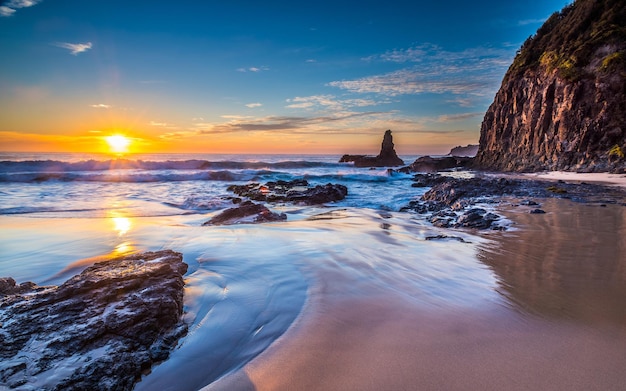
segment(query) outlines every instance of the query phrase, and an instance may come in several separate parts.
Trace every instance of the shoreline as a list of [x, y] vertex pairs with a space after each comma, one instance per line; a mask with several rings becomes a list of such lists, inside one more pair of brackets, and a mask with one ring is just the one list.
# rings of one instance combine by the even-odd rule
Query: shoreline
[[[626, 208], [618, 205], [603, 207], [558, 199], [547, 199], [542, 202], [547, 214], [531, 215], [516, 207], [499, 207], [498, 210], [514, 221], [518, 229], [511, 232], [490, 232], [487, 236], [493, 242], [482, 245], [478, 260], [496, 275], [502, 302], [491, 302], [477, 308], [429, 306], [409, 300], [393, 291], [370, 291], [346, 297], [340, 294], [332, 275], [323, 275], [327, 285], [301, 314], [296, 323], [264, 352], [241, 369], [222, 378], [201, 390], [271, 390], [294, 389], [363, 390], [393, 389], [450, 390], [475, 389], [495, 390], [558, 389], [582, 390], [595, 389], [617, 389], [626, 382], [626, 375], [620, 365], [626, 345], [626, 315], [619, 312], [619, 300], [597, 308], [593, 304], [602, 302], [606, 297], [588, 298], [586, 294], [598, 289], [602, 284], [583, 289], [583, 294], [572, 296], [569, 292], [581, 288], [576, 279], [606, 274], [613, 266], [589, 265], [588, 258], [598, 244], [604, 246], [602, 255], [618, 254], [614, 261], [623, 268], [626, 263], [624, 245], [612, 239], [626, 236]], [[568, 265], [556, 266], [563, 252], [578, 264], [571, 276]], [[515, 263], [521, 265], [534, 260], [530, 266], [540, 269], [519, 270], [510, 263], [510, 254], [520, 254]], [[626, 285], [626, 275], [622, 274], [609, 284], [615, 290]], [[541, 238], [551, 241], [556, 248], [545, 257], [546, 243]], [[581, 252], [577, 246], [586, 240], [590, 241]], [[534, 278], [532, 288], [523, 278]], [[607, 221], [605, 217], [617, 214], [617, 218]], [[612, 290], [613, 299], [622, 295]]]

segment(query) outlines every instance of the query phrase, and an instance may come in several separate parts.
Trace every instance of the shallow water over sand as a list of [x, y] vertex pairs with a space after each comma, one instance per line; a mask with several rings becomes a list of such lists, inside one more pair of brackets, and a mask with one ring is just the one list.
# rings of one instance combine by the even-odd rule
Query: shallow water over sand
[[[528, 214], [529, 207], [502, 206], [503, 211], [516, 223], [510, 232], [479, 232], [435, 229], [419, 215], [397, 211], [425, 190], [410, 188], [410, 177], [334, 164], [326, 158], [311, 164], [271, 162], [272, 172], [261, 167], [229, 169], [241, 184], [251, 175], [260, 181], [306, 177], [313, 183], [337, 182], [347, 184], [350, 193], [346, 200], [324, 207], [270, 205], [274, 211], [287, 213], [287, 221], [267, 224], [203, 227], [202, 223], [232, 203], [226, 199], [228, 179], [194, 180], [205, 173], [182, 168], [172, 172], [159, 161], [156, 172], [124, 171], [125, 179], [138, 182], [105, 182], [97, 171], [82, 172], [89, 180], [73, 178], [74, 172], [62, 172], [66, 181], [7, 182], [0, 190], [0, 275], [41, 284], [60, 284], [94, 262], [130, 252], [170, 249], [183, 253], [189, 268], [186, 278], [184, 317], [191, 329], [167, 361], [155, 367], [137, 386], [138, 390], [256, 389], [261, 390], [284, 389], [619, 389], [616, 385], [625, 384], [626, 342], [626, 207], [577, 204], [562, 200], [540, 200], [547, 215]], [[156, 182], [139, 182], [149, 177], [164, 179]], [[180, 164], [197, 164], [189, 159]]]
[[[546, 215], [529, 215], [523, 207], [513, 208], [517, 231], [491, 234], [491, 240], [479, 243], [475, 270], [492, 269], [495, 284], [475, 285], [452, 301], [436, 300], [436, 306], [426, 297], [406, 295], [407, 289], [395, 289], [395, 282], [382, 286], [371, 280], [362, 280], [351, 273], [339, 274], [326, 267], [317, 269], [318, 279], [324, 281], [312, 298], [296, 326], [265, 352], [242, 369], [209, 386], [205, 390], [283, 390], [287, 389], [368, 390], [392, 389], [449, 390], [526, 390], [530, 389], [619, 390], [626, 384], [626, 323], [624, 316], [625, 259], [623, 254], [626, 208], [622, 206], [591, 206], [560, 200], [545, 200]], [[469, 276], [460, 269], [448, 271], [463, 281]], [[357, 288], [350, 296], [344, 293], [345, 285]], [[449, 293], [456, 290], [456, 284], [446, 284]], [[596, 252], [591, 244], [606, 246]], [[484, 292], [500, 294], [495, 298]]]

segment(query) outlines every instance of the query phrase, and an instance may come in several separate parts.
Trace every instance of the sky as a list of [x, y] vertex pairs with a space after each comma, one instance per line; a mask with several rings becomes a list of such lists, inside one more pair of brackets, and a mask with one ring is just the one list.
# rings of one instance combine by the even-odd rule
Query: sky
[[121, 135], [130, 140], [129, 152], [202, 153], [281, 153], [308, 154], [377, 153], [385, 130], [391, 129], [398, 154], [446, 154], [453, 146], [477, 143], [483, 117], [519, 47], [554, 12], [569, 4], [568, 0], [402, 1], [226, 1], [8, 0], [0, 4], [0, 151], [61, 152], [107, 152], [106, 136]]

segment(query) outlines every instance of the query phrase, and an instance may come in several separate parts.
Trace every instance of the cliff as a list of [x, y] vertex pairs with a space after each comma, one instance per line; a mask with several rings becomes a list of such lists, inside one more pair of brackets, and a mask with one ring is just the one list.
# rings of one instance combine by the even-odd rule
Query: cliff
[[552, 15], [537, 32], [524, 43], [506, 74], [493, 102], [487, 111], [481, 126], [479, 149], [475, 161], [477, 168], [507, 171], [524, 171], [557, 170], [594, 172], [599, 171], [626, 172], [626, 161], [623, 156], [626, 151], [626, 2], [622, 0], [578, 0]]

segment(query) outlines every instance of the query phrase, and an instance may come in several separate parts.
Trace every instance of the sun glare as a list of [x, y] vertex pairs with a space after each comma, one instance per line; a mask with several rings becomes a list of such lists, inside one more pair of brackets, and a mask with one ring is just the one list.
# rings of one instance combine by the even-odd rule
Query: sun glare
[[128, 152], [128, 148], [130, 144], [130, 139], [122, 135], [117, 134], [106, 137], [105, 136], [105, 140], [109, 146], [111, 152], [116, 153], [124, 153]]

